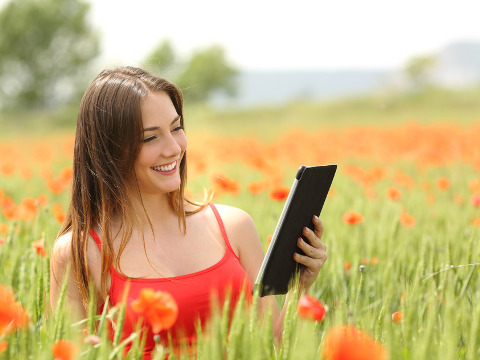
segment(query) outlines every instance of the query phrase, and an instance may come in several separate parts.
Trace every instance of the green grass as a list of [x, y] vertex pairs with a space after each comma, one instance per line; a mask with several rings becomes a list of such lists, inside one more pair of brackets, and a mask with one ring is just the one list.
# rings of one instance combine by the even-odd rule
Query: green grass
[[[298, 318], [293, 301], [287, 315], [282, 343], [274, 345], [268, 314], [266, 319], [258, 319], [254, 305], [246, 308], [239, 304], [229, 328], [225, 309], [220, 309], [198, 341], [198, 359], [209, 359], [320, 359], [323, 341], [329, 329], [338, 324], [352, 324], [364, 331], [386, 348], [390, 359], [478, 359], [480, 355], [480, 267], [480, 228], [472, 226], [471, 219], [480, 218], [480, 210], [469, 202], [468, 180], [480, 178], [479, 171], [469, 164], [457, 162], [420, 170], [410, 162], [385, 163], [389, 175], [372, 185], [376, 198], [364, 197], [364, 187], [341, 171], [344, 164], [355, 164], [367, 168], [378, 163], [353, 157], [341, 163], [333, 185], [337, 195], [328, 197], [321, 218], [325, 225], [323, 240], [327, 246], [329, 257], [310, 292], [329, 307], [325, 321], [318, 323]], [[52, 359], [51, 346], [59, 338], [71, 340], [80, 348], [78, 359], [120, 359], [122, 342], [111, 343], [103, 326], [107, 317], [117, 318], [121, 311], [96, 316], [93, 311], [85, 322], [71, 324], [68, 306], [63, 301], [58, 308], [48, 313], [49, 283], [49, 257], [38, 256], [30, 244], [43, 237], [49, 250], [59, 229], [50, 209], [54, 202], [67, 203], [67, 192], [53, 196], [32, 221], [11, 221], [0, 215], [0, 222], [9, 226], [0, 249], [0, 283], [13, 289], [17, 300], [27, 309], [30, 319], [28, 328], [0, 336], [0, 341], [9, 341], [6, 351], [0, 354], [0, 359]], [[431, 124], [450, 121], [467, 126], [479, 120], [480, 101], [477, 92], [473, 91], [455, 94], [440, 91], [394, 98], [376, 96], [325, 103], [295, 103], [280, 107], [227, 112], [198, 107], [186, 109], [187, 129], [196, 134], [206, 132], [229, 136], [251, 134], [268, 141], [290, 128], [342, 128], [362, 125], [395, 126], [412, 119]], [[252, 216], [264, 245], [268, 236], [272, 233], [284, 203], [271, 201], [267, 193], [252, 195], [245, 190], [245, 184], [261, 176], [242, 163], [219, 164], [219, 170], [231, 175], [243, 185], [240, 195], [224, 194], [215, 201], [243, 208]], [[0, 142], [22, 143], [22, 121], [31, 125], [28, 132], [39, 130], [39, 135], [28, 135], [35, 139], [50, 133], [39, 125], [52, 117], [48, 113], [20, 114], [15, 125], [15, 115], [3, 115], [0, 124], [10, 126], [0, 136]], [[45, 182], [38, 176], [26, 181], [17, 175], [12, 178], [0, 177], [0, 189], [17, 201], [45, 190]], [[414, 188], [402, 188], [403, 198], [397, 203], [384, 195], [387, 188], [393, 185], [393, 170], [403, 170], [415, 180]], [[441, 176], [449, 177], [452, 187], [443, 191], [432, 187], [435, 202], [431, 203], [421, 185], [425, 180], [432, 184]], [[99, 323], [97, 335], [101, 337], [100, 345], [92, 346], [83, 342], [82, 328], [92, 329], [95, 322]], [[354, 210], [364, 215], [365, 221], [354, 226], [343, 223], [341, 217], [347, 210]], [[190, 186], [196, 193], [209, 184], [209, 173], [194, 177]], [[416, 226], [405, 228], [397, 220], [405, 209], [416, 218]], [[131, 359], [140, 353], [141, 336], [135, 332]], [[405, 316], [400, 324], [392, 322], [391, 314], [401, 310]], [[51, 163], [55, 174], [66, 164], [65, 158]], [[283, 163], [286, 179], [292, 178], [296, 168]], [[464, 202], [452, 201], [456, 193], [464, 196]], [[55, 116], [63, 125], [65, 113], [59, 112]], [[358, 270], [364, 259], [368, 260], [363, 272]], [[345, 270], [345, 262], [351, 262], [351, 270]], [[277, 296], [281, 306], [285, 297]], [[71, 125], [66, 125], [63, 130], [71, 131]]]
[[[340, 176], [334, 181], [338, 194], [327, 199], [322, 219], [326, 226], [324, 241], [328, 247], [329, 258], [310, 292], [330, 308], [325, 321], [317, 324], [297, 318], [294, 303], [285, 321], [288, 325], [282, 346], [274, 347], [268, 323], [260, 321], [246, 309], [239, 308], [228, 333], [221, 316], [214, 319], [210, 329], [199, 343], [199, 359], [219, 359], [226, 350], [232, 359], [283, 359], [318, 358], [322, 339], [326, 331], [335, 324], [353, 324], [370, 334], [387, 348], [391, 359], [478, 359], [479, 340], [478, 319], [480, 307], [479, 291], [480, 281], [478, 260], [480, 256], [479, 229], [470, 226], [470, 219], [480, 214], [469, 204], [452, 204], [451, 197], [439, 192], [434, 206], [425, 204], [425, 195], [421, 189], [412, 190], [402, 205], [387, 199], [367, 200], [358, 195], [362, 189], [351, 180]], [[31, 247], [31, 242], [45, 236], [49, 249], [58, 227], [48, 215], [48, 209], [43, 209], [36, 220], [30, 223], [18, 222], [18, 233], [10, 231], [6, 238], [6, 244], [0, 247], [0, 283], [14, 288], [18, 301], [25, 306], [31, 317], [29, 328], [4, 337], [9, 343], [7, 351], [0, 355], [0, 359], [17, 359], [21, 358], [50, 359], [50, 346], [57, 338], [66, 338], [77, 342], [85, 359], [95, 350], [98, 359], [109, 359], [115, 346], [105, 338], [97, 349], [81, 343], [81, 329], [88, 325], [71, 325], [67, 318], [68, 308], [61, 306], [48, 317], [45, 310], [48, 297], [48, 258], [39, 257]], [[271, 202], [266, 194], [255, 197], [246, 194], [237, 197], [227, 196], [219, 200], [243, 208], [252, 214], [263, 240], [272, 231], [283, 204]], [[345, 225], [339, 218], [348, 209], [354, 209], [365, 215], [365, 221], [355, 226]], [[404, 206], [412, 209], [418, 224], [410, 229], [402, 227], [397, 220]], [[364, 258], [370, 259], [378, 257], [377, 265], [367, 264], [364, 272], [357, 271]], [[402, 310], [404, 317], [402, 324], [392, 323], [391, 313]], [[344, 261], [352, 262], [352, 268], [346, 272], [344, 268]]]
[[[434, 89], [419, 93], [401, 93], [384, 91], [368, 95], [325, 101], [297, 101], [286, 103], [280, 106], [256, 107], [241, 109], [217, 109], [204, 105], [186, 105], [185, 109], [186, 127], [189, 132], [211, 132], [227, 135], [250, 134], [271, 140], [275, 135], [288, 129], [301, 127], [316, 130], [323, 128], [343, 128], [356, 125], [394, 126], [409, 121], [424, 123], [446, 123], [469, 124], [480, 120], [480, 87], [466, 90], [457, 91]], [[0, 113], [0, 139], [25, 132], [47, 134], [53, 131], [74, 131], [78, 108], [78, 104], [73, 103], [60, 109], [44, 110], [9, 113]]]

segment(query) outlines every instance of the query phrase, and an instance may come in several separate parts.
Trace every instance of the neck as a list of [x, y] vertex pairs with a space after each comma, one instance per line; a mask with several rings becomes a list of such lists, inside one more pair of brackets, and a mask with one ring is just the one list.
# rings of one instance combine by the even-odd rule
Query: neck
[[150, 195], [142, 194], [142, 199], [144, 208], [146, 213], [141, 216], [143, 230], [150, 230], [150, 224], [148, 220], [149, 219], [155, 229], [168, 229], [174, 226], [178, 226], [178, 216], [174, 212], [172, 208], [170, 207], [167, 194], [156, 195]]

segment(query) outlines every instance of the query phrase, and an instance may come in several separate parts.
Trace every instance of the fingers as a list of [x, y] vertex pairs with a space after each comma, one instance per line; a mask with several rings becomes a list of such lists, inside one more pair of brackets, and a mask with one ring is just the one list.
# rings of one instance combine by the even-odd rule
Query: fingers
[[303, 234], [307, 241], [306, 241], [301, 238], [297, 239], [297, 245], [306, 255], [295, 254], [295, 261], [310, 268], [321, 267], [326, 260], [327, 256], [326, 252], [327, 248], [325, 244], [320, 239], [324, 231], [324, 227], [322, 223], [317, 216], [313, 216], [314, 231], [306, 227], [303, 230]]
[[323, 253], [320, 258], [314, 258], [307, 255], [301, 255], [295, 252], [294, 256], [294, 260], [298, 263], [305, 266], [306, 268], [311, 269], [314, 273], [318, 273], [318, 272], [323, 265], [327, 259], [327, 257], [326, 253]]
[[324, 244], [317, 238], [317, 242], [318, 242], [317, 246], [313, 246], [309, 244], [304, 240], [300, 237], [297, 241], [297, 245], [305, 254], [307, 256], [314, 259], [319, 259], [326, 258], [326, 245]]
[[300, 282], [301, 286], [307, 289], [311, 286], [316, 279], [320, 270], [327, 259], [326, 246], [321, 240], [324, 230], [323, 223], [319, 220], [317, 216], [313, 216], [313, 222], [314, 228], [313, 230], [306, 227], [303, 230], [303, 234], [306, 240], [299, 238], [297, 242], [298, 247], [303, 251], [305, 255], [297, 253], [294, 254], [294, 260], [298, 263], [304, 266], [301, 272]]
[[315, 235], [319, 238], [321, 238], [323, 234], [324, 230], [324, 226], [320, 219], [315, 215], [314, 215], [312, 220], [314, 225], [314, 229]]
[[326, 246], [320, 239], [321, 236], [323, 232], [323, 226], [322, 224], [320, 229], [318, 227], [316, 231], [312, 231], [312, 230], [306, 227], [303, 230], [303, 234], [308, 241], [308, 242], [312, 247], [326, 251]]

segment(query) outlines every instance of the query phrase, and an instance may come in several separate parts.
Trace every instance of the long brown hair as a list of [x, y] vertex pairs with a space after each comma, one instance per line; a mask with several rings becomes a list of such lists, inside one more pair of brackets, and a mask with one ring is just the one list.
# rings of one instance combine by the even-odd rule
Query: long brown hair
[[[74, 149], [73, 170], [72, 197], [65, 221], [60, 229], [59, 236], [72, 232], [71, 243], [72, 267], [85, 307], [88, 302], [88, 290], [90, 277], [87, 259], [87, 247], [90, 229], [95, 225], [101, 228], [101, 293], [106, 296], [107, 278], [111, 265], [120, 270], [120, 257], [132, 233], [134, 227], [139, 221], [139, 213], [146, 213], [142, 203], [134, 170], [134, 163], [139, 153], [142, 143], [143, 129], [141, 113], [141, 104], [149, 92], [165, 92], [170, 98], [180, 118], [181, 126], [184, 126], [183, 109], [183, 97], [179, 88], [166, 80], [155, 76], [142, 69], [131, 67], [123, 67], [110, 70], [104, 70], [96, 77], [87, 89], [82, 99], [78, 115]], [[185, 202], [198, 205], [186, 199], [184, 193], [187, 163], [186, 153], [180, 164], [181, 187], [168, 195], [169, 204], [179, 219], [179, 226], [186, 232], [186, 215], [199, 211], [202, 206], [191, 212], [185, 212]], [[114, 217], [120, 220], [121, 226], [118, 234], [111, 234], [111, 223]], [[119, 252], [115, 254], [112, 239], [121, 234]]]

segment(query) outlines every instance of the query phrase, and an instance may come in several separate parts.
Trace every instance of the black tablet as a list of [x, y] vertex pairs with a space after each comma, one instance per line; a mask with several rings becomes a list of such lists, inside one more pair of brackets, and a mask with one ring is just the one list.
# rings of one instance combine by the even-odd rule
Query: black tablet
[[259, 290], [259, 296], [284, 294], [288, 292], [290, 282], [294, 278], [299, 265], [292, 259], [295, 252], [303, 253], [297, 246], [297, 238], [302, 237], [302, 231], [305, 226], [313, 230], [313, 215], [319, 216], [325, 201], [338, 165], [310, 166], [303, 166], [299, 168], [275, 230], [255, 283], [255, 290]]

